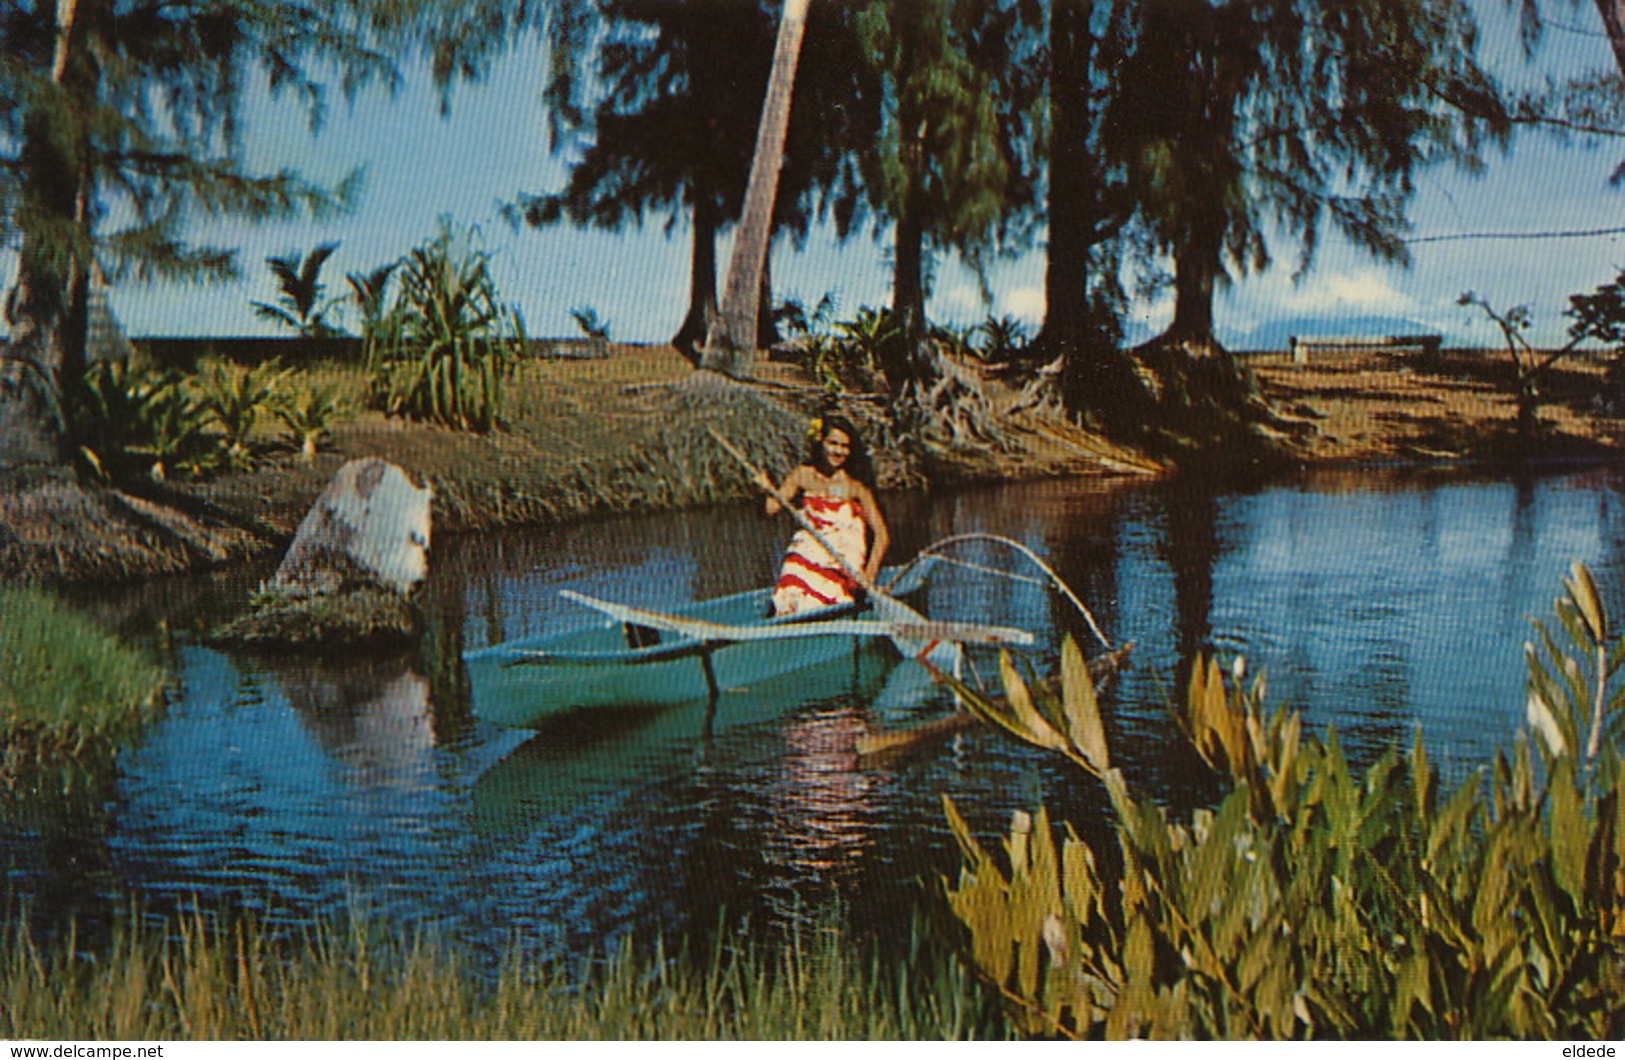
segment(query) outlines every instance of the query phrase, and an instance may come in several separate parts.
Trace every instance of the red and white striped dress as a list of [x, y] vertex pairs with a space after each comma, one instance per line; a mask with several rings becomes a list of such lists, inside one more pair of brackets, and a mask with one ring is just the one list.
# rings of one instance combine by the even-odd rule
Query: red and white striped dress
[[[772, 596], [775, 615], [797, 614], [853, 601], [858, 593], [857, 583], [823, 545], [803, 528], [792, 537]], [[852, 568], [861, 571], [866, 560], [868, 545], [868, 528], [863, 508], [856, 499], [804, 493], [800, 500], [801, 510], [808, 520]]]

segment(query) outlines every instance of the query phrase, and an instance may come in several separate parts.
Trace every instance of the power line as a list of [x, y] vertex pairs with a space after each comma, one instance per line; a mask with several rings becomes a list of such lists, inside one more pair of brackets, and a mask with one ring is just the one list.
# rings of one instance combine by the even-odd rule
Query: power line
[[1588, 238], [1617, 235], [1625, 235], [1625, 227], [1599, 229], [1533, 232], [1499, 232], [1463, 233], [1417, 237], [1404, 240], [1409, 245], [1453, 241], [1484, 240], [1522, 240]]

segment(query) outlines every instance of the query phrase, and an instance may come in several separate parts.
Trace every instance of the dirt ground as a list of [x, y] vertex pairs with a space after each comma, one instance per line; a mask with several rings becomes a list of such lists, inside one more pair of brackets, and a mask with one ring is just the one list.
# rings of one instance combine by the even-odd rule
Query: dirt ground
[[[694, 391], [694, 369], [673, 348], [625, 346], [605, 358], [528, 360], [508, 388], [507, 429], [480, 435], [392, 419], [364, 410], [338, 423], [313, 468], [302, 467], [288, 452], [274, 452], [254, 469], [187, 486], [208, 503], [252, 518], [257, 529], [274, 536], [290, 535], [321, 488], [343, 462], [354, 457], [383, 456], [426, 480], [434, 488], [436, 532], [471, 531], [639, 509], [682, 507], [744, 497], [752, 493], [746, 476], [705, 433], [710, 425], [769, 446], [762, 462], [775, 476], [787, 472], [804, 442], [805, 424], [832, 400], [794, 365], [771, 362], [759, 364], [758, 380], [732, 410], [715, 411], [710, 395]], [[846, 393], [836, 400], [869, 436], [882, 489], [916, 488], [943, 482], [1060, 475], [1150, 473], [1156, 466], [1095, 436], [1052, 419], [1020, 415], [1011, 421], [1009, 444], [944, 446], [927, 453], [905, 453], [886, 439], [884, 398]], [[322, 385], [343, 371], [317, 367], [310, 385]]]
[[1605, 367], [1599, 359], [1574, 358], [1558, 362], [1543, 375], [1540, 438], [1526, 445], [1515, 436], [1515, 375], [1505, 351], [1447, 350], [1430, 358], [1414, 352], [1360, 351], [1312, 354], [1309, 364], [1293, 364], [1284, 353], [1241, 358], [1258, 379], [1268, 400], [1285, 415], [1315, 426], [1301, 451], [1302, 462], [1429, 462], [1482, 459], [1601, 456], [1618, 450], [1625, 439], [1625, 421], [1605, 413], [1600, 399]]

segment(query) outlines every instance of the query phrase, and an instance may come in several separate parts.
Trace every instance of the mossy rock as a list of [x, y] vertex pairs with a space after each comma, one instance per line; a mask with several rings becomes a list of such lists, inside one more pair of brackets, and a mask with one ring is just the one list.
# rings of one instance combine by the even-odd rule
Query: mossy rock
[[212, 634], [209, 640], [217, 645], [244, 648], [325, 651], [354, 647], [379, 648], [391, 647], [415, 640], [421, 633], [420, 615], [409, 599], [391, 590], [370, 585], [312, 594], [286, 593], [264, 593], [256, 602], [253, 610]]

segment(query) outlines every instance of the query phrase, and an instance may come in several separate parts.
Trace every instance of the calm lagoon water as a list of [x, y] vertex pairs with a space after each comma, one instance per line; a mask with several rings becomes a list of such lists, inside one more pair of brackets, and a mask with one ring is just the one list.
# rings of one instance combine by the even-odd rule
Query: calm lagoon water
[[[896, 932], [932, 900], [934, 882], [958, 867], [939, 801], [949, 794], [983, 834], [1002, 831], [1012, 811], [1045, 802], [1089, 832], [1102, 820], [1100, 793], [1068, 767], [986, 731], [969, 732], [883, 767], [860, 768], [852, 749], [859, 733], [928, 720], [950, 704], [880, 651], [707, 704], [569, 715], [538, 732], [501, 729], [472, 719], [458, 661], [463, 650], [582, 622], [586, 613], [557, 595], [561, 588], [662, 608], [765, 583], [787, 529], [742, 507], [437, 542], [425, 598], [430, 628], [421, 650], [394, 657], [309, 660], [222, 653], [199, 645], [195, 632], [240, 607], [264, 569], [94, 593], [82, 602], [106, 621], [165, 655], [177, 678], [168, 710], [101, 788], [0, 801], [0, 861], [10, 898], [26, 900], [42, 924], [104, 921], [135, 903], [156, 912], [192, 904], [254, 910], [273, 925], [300, 926], [359, 908], [387, 924], [442, 933], [489, 960], [514, 943], [540, 954], [591, 953], [629, 933], [703, 941], [716, 932], [770, 934], [839, 902], [859, 932]], [[1055, 482], [888, 499], [900, 558], [945, 535], [981, 531], [1013, 537], [1043, 555], [1085, 599], [1113, 642], [1134, 641], [1134, 665], [1109, 696], [1114, 751], [1140, 786], [1178, 804], [1212, 796], [1211, 780], [1177, 738], [1167, 710], [1184, 662], [1204, 647], [1268, 672], [1273, 701], [1300, 706], [1313, 726], [1335, 726], [1354, 757], [1366, 761], [1421, 728], [1437, 761], [1461, 778], [1511, 742], [1521, 722], [1528, 616], [1546, 617], [1570, 562], [1590, 563], [1615, 615], [1625, 615], [1625, 475], [1595, 467], [1485, 480], [1361, 471], [1311, 475], [1240, 492], [1191, 484], [1115, 487]], [[934, 617], [988, 620], [1034, 628], [1052, 646], [1062, 631], [1089, 638], [1072, 606], [1035, 585], [951, 568], [926, 591], [921, 608]], [[1033, 573], [990, 548], [957, 556]]]

